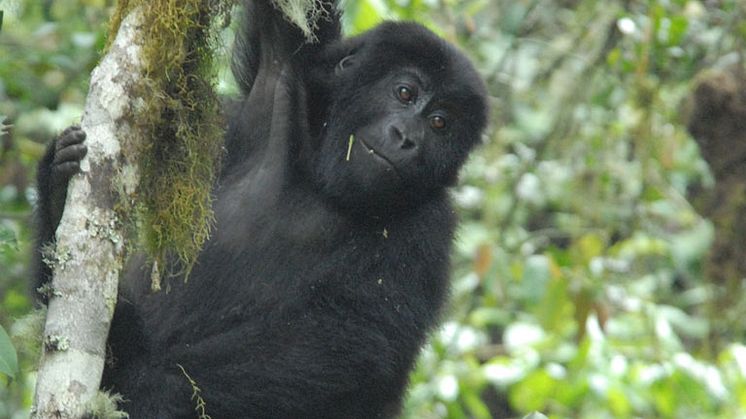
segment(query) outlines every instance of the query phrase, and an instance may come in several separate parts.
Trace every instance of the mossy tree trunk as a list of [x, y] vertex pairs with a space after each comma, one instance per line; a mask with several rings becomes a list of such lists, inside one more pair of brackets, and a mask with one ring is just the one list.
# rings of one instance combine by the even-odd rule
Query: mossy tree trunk
[[118, 278], [123, 266], [125, 243], [123, 225], [116, 210], [128, 200], [138, 182], [138, 158], [129, 151], [141, 149], [131, 142], [143, 137], [135, 134], [131, 121], [134, 106], [139, 102], [132, 89], [143, 75], [137, 33], [141, 30], [139, 13], [131, 13], [121, 26], [116, 39], [107, 54], [92, 74], [90, 88], [81, 125], [87, 136], [88, 155], [81, 163], [81, 174], [74, 177], [69, 186], [66, 206], [57, 234], [57, 244], [54, 256], [54, 275], [43, 339], [43, 346], [32, 412], [33, 418], [77, 418], [84, 414], [85, 404], [98, 392], [106, 354], [106, 341], [117, 297]]

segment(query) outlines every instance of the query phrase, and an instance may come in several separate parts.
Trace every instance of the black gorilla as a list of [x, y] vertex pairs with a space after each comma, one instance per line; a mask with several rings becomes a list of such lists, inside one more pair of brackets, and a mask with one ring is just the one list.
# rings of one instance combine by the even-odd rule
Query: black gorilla
[[[199, 387], [209, 415], [216, 418], [371, 418], [397, 415], [408, 376], [420, 347], [438, 319], [448, 288], [449, 254], [456, 220], [446, 191], [469, 152], [477, 144], [487, 119], [485, 86], [467, 59], [456, 49], [415, 23], [386, 23], [359, 37], [341, 39], [338, 14], [331, 12], [318, 23], [317, 42], [310, 43], [267, 1], [251, 1], [234, 52], [234, 73], [245, 96], [229, 106], [225, 162], [215, 193], [216, 228], [187, 281], [172, 280], [170, 292], [148, 293], [149, 277], [142, 258], [134, 257], [122, 281], [118, 306], [109, 340], [113, 352], [101, 387], [122, 394], [127, 401], [120, 406], [134, 418], [176, 418], [196, 416], [190, 376]], [[66, 184], [86, 150], [80, 129], [68, 129], [51, 147], [39, 170], [41, 241], [50, 241], [59, 220]]]

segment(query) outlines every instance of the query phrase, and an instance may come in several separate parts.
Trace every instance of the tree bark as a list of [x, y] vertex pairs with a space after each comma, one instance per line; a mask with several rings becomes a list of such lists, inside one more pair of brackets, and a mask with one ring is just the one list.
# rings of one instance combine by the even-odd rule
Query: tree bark
[[138, 136], [131, 121], [135, 106], [142, 101], [134, 95], [134, 87], [143, 76], [137, 34], [141, 29], [141, 15], [135, 10], [123, 21], [116, 38], [107, 54], [93, 72], [81, 126], [87, 134], [88, 154], [81, 163], [81, 174], [75, 176], [70, 182], [65, 210], [57, 232], [53, 281], [44, 333], [44, 340], [32, 412], [32, 418], [77, 418], [84, 414], [85, 404], [98, 392], [106, 355], [106, 341], [117, 298], [118, 279], [123, 266], [126, 238], [116, 209], [126, 208], [138, 182], [137, 158], [133, 154]]

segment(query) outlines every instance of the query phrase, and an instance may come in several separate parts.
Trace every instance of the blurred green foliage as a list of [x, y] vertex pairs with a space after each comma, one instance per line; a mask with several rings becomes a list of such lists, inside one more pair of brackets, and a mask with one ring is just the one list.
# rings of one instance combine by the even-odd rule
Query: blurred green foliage
[[[720, 286], [708, 279], [703, 268], [714, 234], [712, 223], [694, 210], [687, 193], [694, 187], [712, 187], [713, 179], [685, 127], [684, 102], [699, 71], [741, 64], [746, 46], [746, 6], [738, 0], [383, 0], [345, 1], [344, 29], [349, 33], [359, 32], [386, 18], [419, 20], [464, 49], [473, 59], [489, 84], [493, 121], [482, 147], [474, 154], [453, 194], [463, 217], [454, 257], [452, 304], [444, 323], [424, 351], [414, 374], [404, 414], [406, 418], [457, 418], [523, 417], [537, 411], [551, 418], [736, 418], [746, 416], [746, 325], [735, 322], [722, 326], [721, 318], [745, 318], [744, 304], [718, 308], [714, 298]], [[11, 0], [0, 4], [5, 14], [0, 39], [0, 111], [14, 127], [0, 139], [0, 323], [7, 331], [13, 320], [30, 310], [25, 269], [32, 241], [29, 223], [34, 196], [33, 167], [47, 139], [80, 116], [89, 73], [104, 43], [104, 25], [111, 10], [111, 0], [49, 0], [42, 2]], [[24, 417], [28, 411], [35, 358], [20, 356], [22, 372], [14, 380], [0, 373], [0, 417]]]

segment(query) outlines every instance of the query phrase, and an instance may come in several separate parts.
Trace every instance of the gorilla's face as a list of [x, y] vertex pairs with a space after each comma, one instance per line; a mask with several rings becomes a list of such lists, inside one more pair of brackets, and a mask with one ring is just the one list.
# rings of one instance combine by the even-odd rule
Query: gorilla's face
[[310, 124], [317, 127], [315, 157], [311, 163], [313, 180], [319, 187], [323, 195], [340, 206], [376, 212], [415, 206], [439, 190], [455, 182], [458, 170], [478, 141], [487, 119], [486, 91], [483, 82], [469, 61], [457, 50], [424, 28], [414, 25], [386, 23], [369, 32], [330, 46], [326, 52], [327, 62], [318, 94], [323, 100], [311, 100], [311, 105], [324, 108]]
[[477, 141], [481, 126], [467, 112], [476, 105], [467, 101], [477, 101], [476, 108], [483, 103], [478, 94], [466, 94], [466, 87], [459, 92], [463, 95], [449, 95], [448, 86], [459, 88], [456, 80], [439, 81], [420, 68], [408, 66], [396, 70], [373, 82], [355, 86], [359, 78], [350, 77], [348, 86], [340, 86], [340, 92], [348, 92], [333, 102], [330, 114], [346, 116], [342, 118], [330, 119], [324, 130], [316, 170], [325, 194], [343, 206], [371, 210], [411, 206], [430, 195], [433, 191], [454, 183], [458, 170]]

